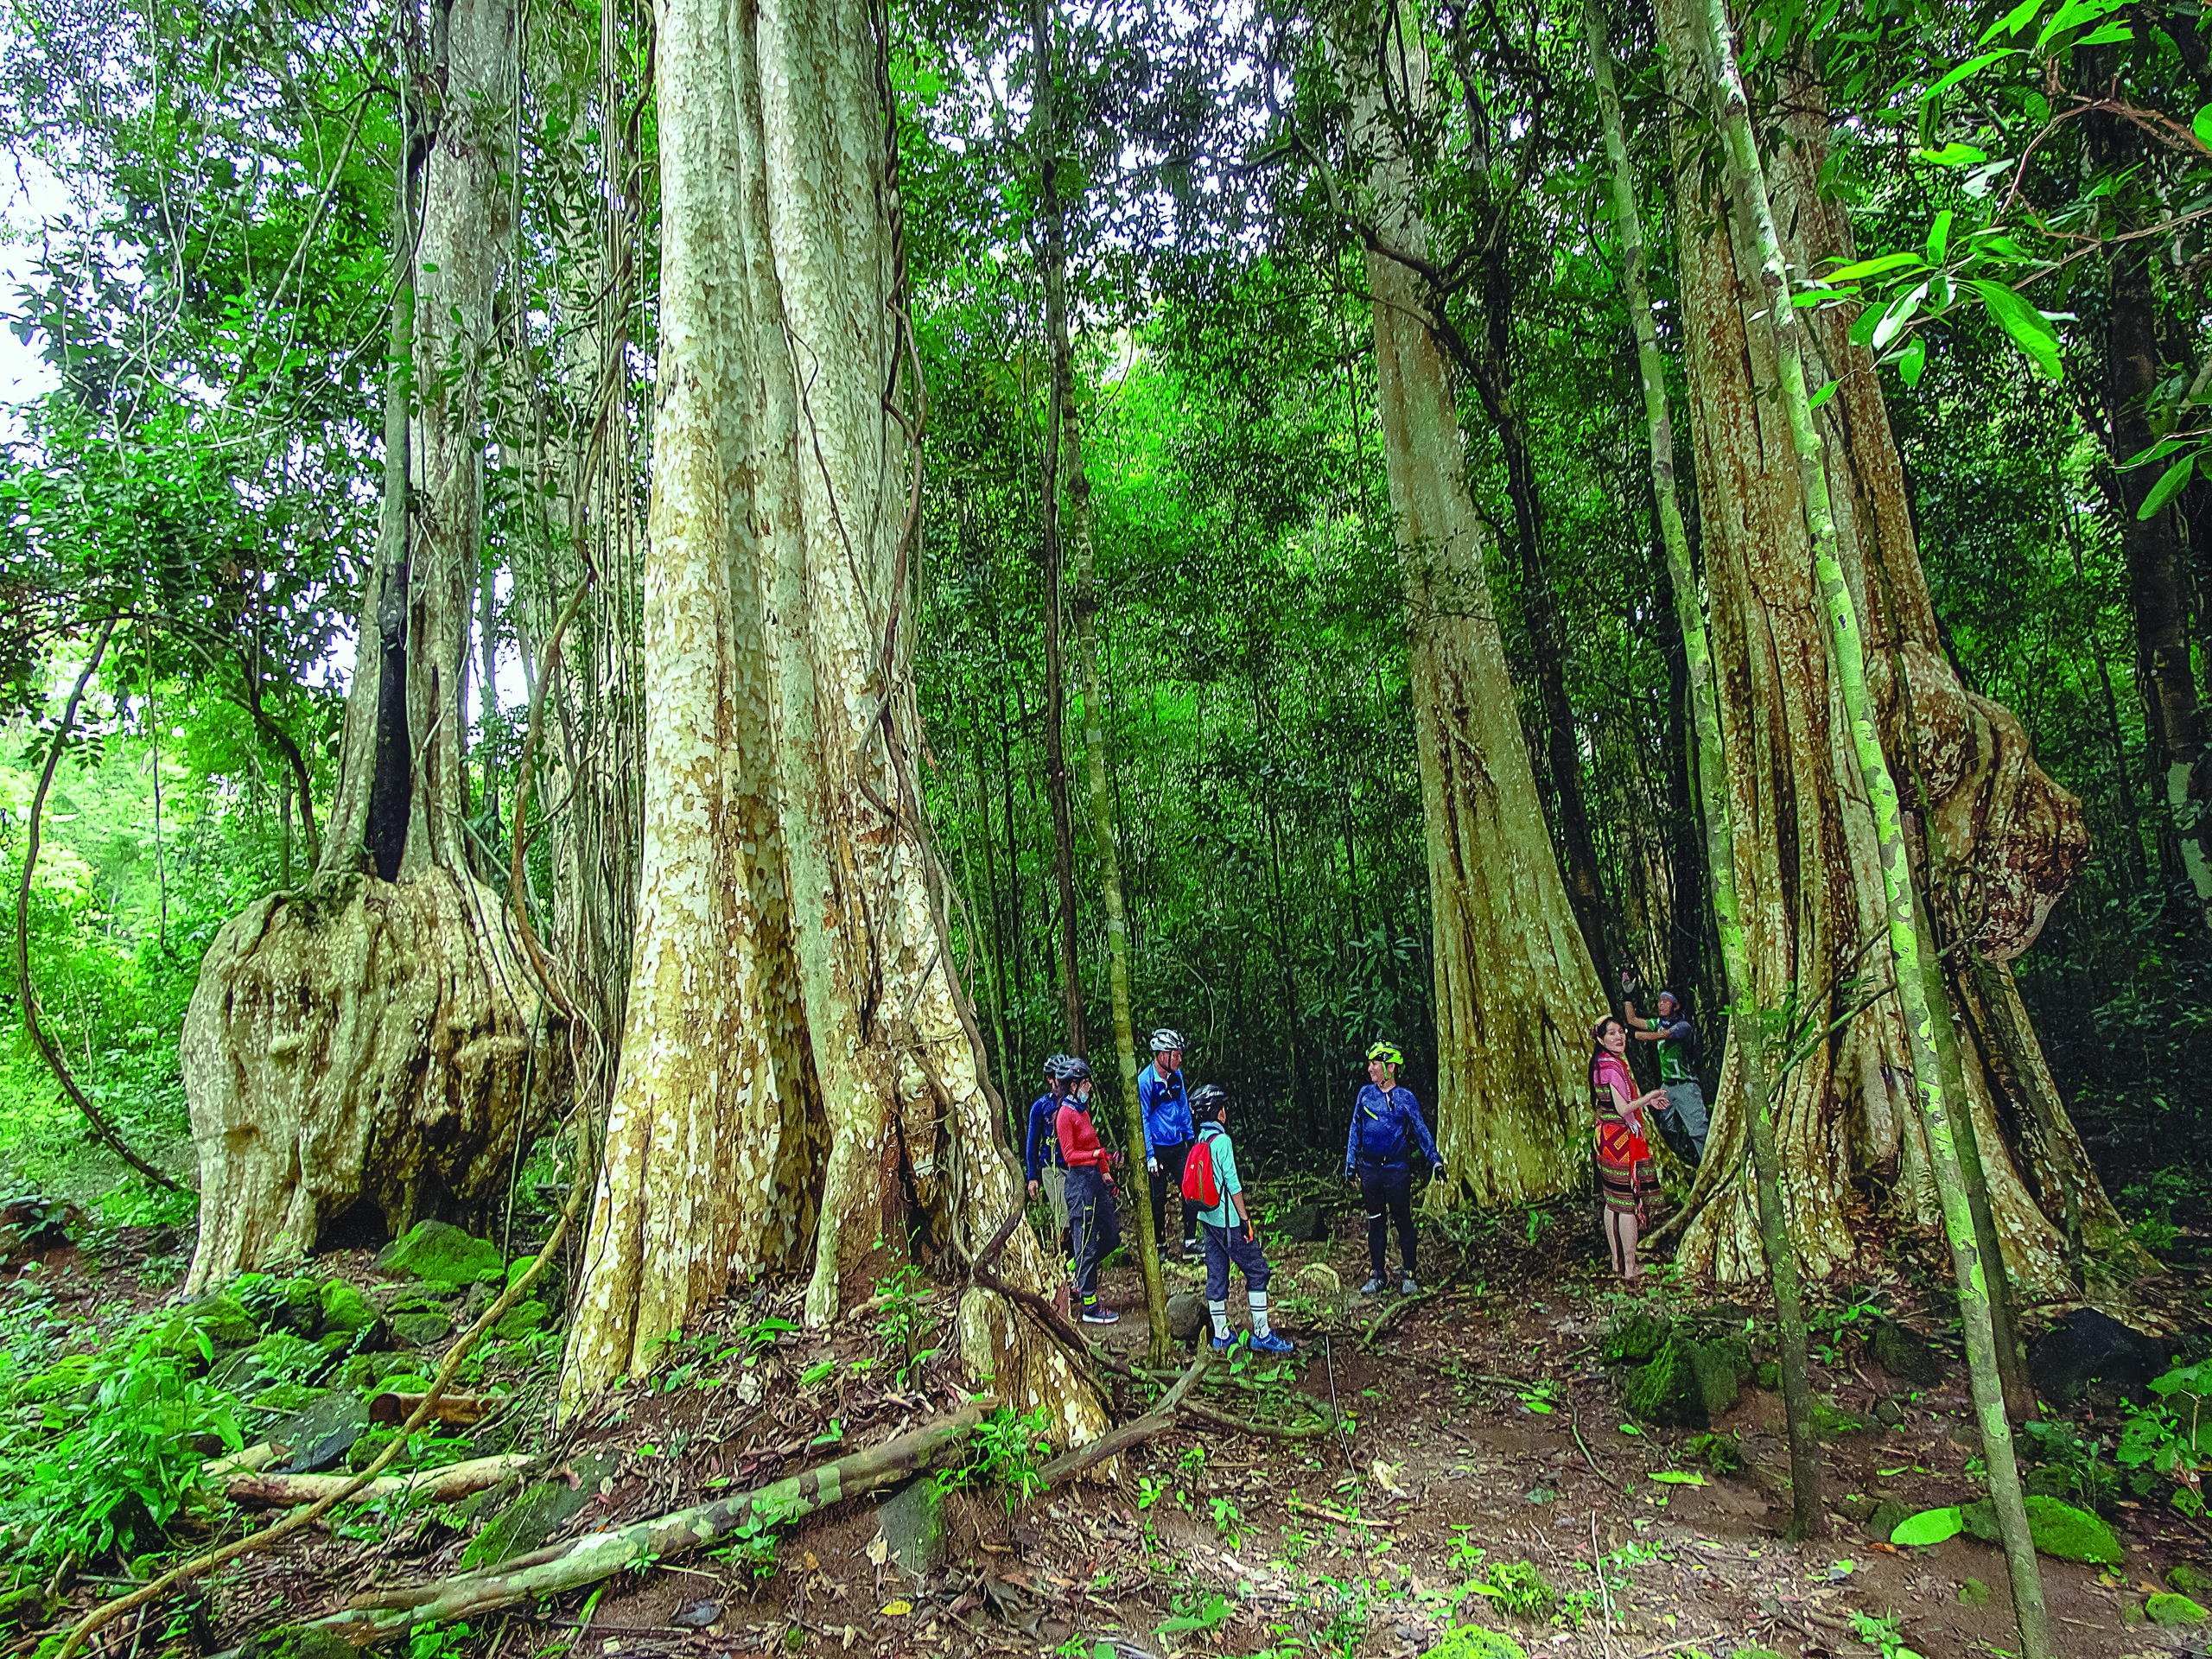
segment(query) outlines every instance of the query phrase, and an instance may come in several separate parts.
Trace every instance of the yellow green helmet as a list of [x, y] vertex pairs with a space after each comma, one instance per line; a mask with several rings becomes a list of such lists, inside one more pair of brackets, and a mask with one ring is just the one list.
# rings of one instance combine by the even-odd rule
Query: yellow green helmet
[[1370, 1047], [1365, 1057], [1369, 1062], [1379, 1061], [1395, 1067], [1403, 1065], [1403, 1054], [1395, 1045], [1383, 1041], [1377, 1041]]

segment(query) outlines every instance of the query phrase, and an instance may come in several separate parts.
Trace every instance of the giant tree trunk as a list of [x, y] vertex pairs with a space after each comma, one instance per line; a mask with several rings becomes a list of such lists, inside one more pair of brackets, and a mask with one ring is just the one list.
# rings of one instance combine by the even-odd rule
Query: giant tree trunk
[[[493, 345], [493, 303], [510, 192], [500, 184], [515, 90], [512, 0], [451, 0], [430, 36], [443, 48], [442, 101], [428, 120], [404, 123], [397, 224], [402, 281], [393, 314], [384, 519], [361, 609], [334, 810], [316, 870], [301, 892], [265, 896], [226, 925], [209, 949], [183, 1027], [181, 1058], [202, 1176], [200, 1236], [186, 1288], [312, 1249], [327, 1225], [364, 1204], [393, 1232], [429, 1213], [469, 1217], [489, 1203], [559, 1065], [532, 982], [502, 927], [501, 896], [474, 878], [464, 846], [461, 683], [480, 549], [483, 437], [480, 358]], [[421, 245], [410, 245], [409, 151], [418, 131], [431, 140], [423, 168]]]
[[[1388, 252], [1370, 251], [1365, 262], [1372, 296], [1380, 411], [1403, 584], [1433, 912], [1439, 1147], [1457, 1191], [1485, 1205], [1522, 1202], [1557, 1194], [1588, 1179], [1588, 1026], [1608, 1007], [1566, 892], [1541, 810], [1484, 571], [1491, 537], [1468, 493], [1465, 443], [1446, 372], [1413, 270]], [[1422, 257], [1427, 242], [1403, 157], [1392, 156], [1373, 178], [1382, 238], [1389, 249]], [[1339, 60], [1375, 149], [1392, 155], [1381, 105], [1371, 54], [1347, 54]], [[1391, 54], [1395, 95], [1415, 105], [1430, 95], [1427, 58], [1412, 28]]]
[[[1738, 842], [1737, 869], [1757, 1004], [1826, 1020], [1850, 978], [1880, 961], [1862, 950], [1887, 927], [1871, 806], [1835, 698], [1794, 451], [1783, 411], [1756, 251], [1733, 246], [1727, 216], [1700, 200], [1686, 159], [1675, 192], [1682, 308], [1705, 552]], [[2121, 1237], [2117, 1219], [2062, 1105], [2004, 963], [2029, 944], [2087, 854], [2081, 805], [2040, 771], [2011, 712], [1966, 690], [1943, 655], [1910, 522], [1901, 466], [1869, 353], [1846, 340], [1849, 318], [1832, 308], [1808, 313], [1806, 378], [1842, 384], [1818, 414], [1841, 566], [1864, 621], [1869, 681], [1891, 755], [1916, 742], [1944, 862], [1975, 881], [1958, 906], [1990, 969], [1947, 963], [1952, 1014], [1960, 1023], [1967, 1099], [2006, 1264], [2020, 1284], [2053, 1293], [2069, 1284], [2069, 1238], [2100, 1247]], [[1941, 1213], [1912, 1101], [1908, 1037], [1893, 998], [1878, 1003], [1827, 1037], [1780, 1085], [1776, 1110], [1789, 1230], [1806, 1270], [1821, 1276], [1858, 1254], [1851, 1208], [1864, 1182], [1908, 1219], [1933, 1225]], [[1677, 1261], [1728, 1280], [1758, 1276], [1761, 1262], [1732, 1053], [1725, 1064], [1713, 1136]], [[1815, 87], [1801, 87], [1792, 143], [1769, 169], [1789, 260], [1800, 271], [1851, 250], [1846, 218], [1814, 188], [1826, 147]], [[1667, 0], [1659, 15], [1675, 94], [1698, 100], [1694, 22], [1681, 0]]]
[[[882, 42], [864, 0], [668, 0], [656, 46], [663, 213], [661, 345], [645, 636], [648, 760], [640, 915], [622, 1062], [563, 1380], [571, 1399], [650, 1368], [662, 1342], [743, 1277], [805, 1270], [809, 1320], [823, 1324], [910, 1258], [951, 1262], [980, 1249], [1018, 1198], [1019, 1182], [982, 1078], [981, 1045], [949, 964], [938, 873], [910, 759], [917, 722], [899, 624], [912, 471], [898, 402], [912, 342], [904, 331]], [[1098, 1402], [1062, 1355], [995, 1297], [971, 1289], [960, 1308], [962, 1357], [1016, 1407], [1051, 1408], [1059, 1439], [1088, 1440], [1103, 1427]], [[1045, 1266], [1027, 1230], [1016, 1228], [1000, 1262], [1007, 1280], [1042, 1292]]]

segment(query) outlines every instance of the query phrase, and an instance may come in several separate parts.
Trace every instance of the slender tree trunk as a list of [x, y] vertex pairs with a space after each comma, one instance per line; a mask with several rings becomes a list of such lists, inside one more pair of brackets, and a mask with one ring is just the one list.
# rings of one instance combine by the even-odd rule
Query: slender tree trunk
[[1814, 422], [1797, 338], [1802, 329], [1735, 56], [1725, 0], [1706, 0], [1703, 30], [1735, 219], [1757, 251], [1786, 416], [1798, 466], [1802, 500], [1841, 711], [1849, 726], [1851, 747], [1872, 810], [1897, 1000], [1907, 1027], [1923, 1128], [1954, 1258], [1977, 1417], [2008, 1566], [2014, 1607], [2026, 1659], [2045, 1659], [2051, 1650], [2035, 1550], [2030, 1535], [1995, 1354], [1989, 1300], [1950, 1116], [1960, 1103], [1947, 1100], [1914, 923], [1912, 891], [1894, 781], [1882, 745], [1853, 596], [1840, 563], [1821, 438]]
[[1032, 142], [1038, 153], [1047, 338], [1055, 354], [1043, 442], [1040, 484], [1041, 574], [1040, 589], [1045, 676], [1045, 781], [1052, 819], [1058, 909], [1058, 979], [1069, 1052], [1080, 1057], [1086, 1053], [1073, 863], [1073, 828], [1065, 750], [1066, 676], [1060, 623], [1064, 563], [1060, 530], [1059, 470], [1069, 388], [1059, 371], [1058, 356], [1068, 337], [1065, 294], [1066, 228], [1060, 192], [1050, 0], [1030, 0], [1033, 85]]
[[[329, 1222], [365, 1204], [395, 1233], [425, 1214], [477, 1220], [505, 1178], [537, 1103], [563, 1084], [565, 1044], [548, 1040], [534, 984], [500, 913], [503, 897], [474, 877], [461, 828], [466, 807], [459, 685], [481, 557], [482, 362], [494, 346], [493, 301], [501, 276], [515, 68], [513, 0], [442, 0], [429, 36], [442, 58], [400, 76], [409, 96], [435, 95], [437, 105], [403, 112], [394, 218], [398, 284], [385, 415], [385, 483], [377, 556], [365, 594], [332, 820], [313, 876], [298, 893], [266, 895], [225, 927], [207, 953], [180, 1044], [201, 1173], [200, 1232], [187, 1289], [309, 1250]], [[422, 142], [422, 245], [412, 245], [412, 176]]]
[[[639, 944], [623, 1060], [563, 1380], [570, 1401], [652, 1367], [663, 1341], [745, 1275], [804, 1270], [808, 1321], [823, 1325], [907, 1262], [939, 1255], [953, 1272], [994, 1236], [1020, 1191], [974, 1021], [947, 955], [942, 878], [913, 767], [917, 721], [902, 618], [917, 495], [921, 389], [912, 381], [889, 92], [887, 20], [861, 0], [668, 0], [655, 49], [663, 223], [660, 363], [645, 596], [646, 815]], [[959, 1305], [960, 1355], [1016, 1409], [1046, 1408], [1059, 1440], [1093, 1439], [1104, 1421], [1089, 1382], [1001, 1297], [971, 1287]], [[1034, 1239], [1017, 1227], [995, 1264], [1005, 1281], [1041, 1294], [1047, 1275]]]
[[[1529, 1202], [1575, 1188], [1589, 1179], [1587, 1027], [1607, 1006], [1561, 878], [1537, 791], [1484, 571], [1491, 536], [1467, 492], [1465, 448], [1444, 361], [1413, 270], [1383, 251], [1366, 256], [1376, 357], [1378, 402], [1404, 594], [1432, 911], [1437, 1058], [1437, 1140], [1452, 1184], [1451, 1193], [1488, 1206]], [[1385, 212], [1384, 235], [1397, 251], [1424, 257], [1427, 238], [1404, 156], [1393, 156], [1370, 181]], [[1360, 123], [1386, 155], [1390, 146], [1373, 54], [1346, 50], [1338, 60]], [[1393, 97], [1422, 108], [1433, 96], [1425, 48], [1411, 28], [1389, 62]]]
[[1484, 275], [1483, 337], [1471, 344], [1470, 378], [1501, 442], [1514, 521], [1514, 547], [1520, 572], [1522, 607], [1530, 632], [1545, 772], [1554, 797], [1566, 889], [1601, 984], [1612, 980], [1605, 925], [1605, 904], [1583, 785], [1583, 766], [1574, 716], [1566, 688], [1567, 651], [1556, 596], [1544, 555], [1545, 519], [1527, 416], [1518, 400], [1510, 355], [1513, 285], [1503, 257], [1492, 258]]
[[[1131, 1171], [1143, 1169], [1145, 1142], [1137, 1092], [1140, 1066], [1134, 1031], [1132, 952], [1120, 859], [1120, 840], [1106, 741], [1106, 687], [1100, 664], [1090, 485], [1084, 464], [1080, 420], [1071, 394], [1065, 404], [1069, 499], [1077, 558], [1077, 583], [1074, 605], [1092, 831], [1098, 861], [1102, 904], [1106, 916], [1113, 1033]], [[1172, 1359], [1173, 1343], [1168, 1320], [1166, 1292], [1150, 1205], [1141, 1198], [1133, 1204], [1145, 1286], [1153, 1363], [1165, 1365]]]
[[1635, 175], [1627, 153], [1602, 0], [1586, 0], [1585, 22], [1612, 179], [1616, 224], [1648, 425], [1651, 476], [1686, 670], [1698, 750], [1697, 767], [1708, 875], [1751, 1148], [1762, 1249], [1774, 1283], [1792, 1479], [1791, 1537], [1809, 1538], [1820, 1518], [1821, 1478], [1813, 1412], [1801, 1282], [1781, 1198], [1781, 1167], [1773, 1123], [1771, 1074], [1739, 909], [1717, 681], [1675, 486], [1671, 419], [1649, 289]]
[[[2188, 632], [2190, 609], [2187, 540], [2178, 504], [2171, 501], [2146, 519], [2138, 513], [2160, 468], [2123, 465], [2156, 442], [2147, 401], [2164, 372], [2158, 346], [2148, 243], [2138, 241], [2119, 245], [2110, 254], [2102, 396], [2114, 496], [2135, 620], [2138, 683], [2143, 691], [2153, 753], [2160, 758], [2168, 817], [2158, 839], [2168, 873], [2187, 881], [2203, 926], [2212, 930], [2212, 760]], [[2116, 117], [2099, 111], [2085, 117], [2092, 151], [2102, 168], [2116, 169], [2143, 149], [2137, 133]]]

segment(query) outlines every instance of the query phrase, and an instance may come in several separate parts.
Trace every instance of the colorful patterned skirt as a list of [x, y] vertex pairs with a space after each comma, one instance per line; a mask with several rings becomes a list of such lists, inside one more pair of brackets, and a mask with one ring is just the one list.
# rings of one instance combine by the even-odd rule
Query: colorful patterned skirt
[[1599, 1119], [1597, 1128], [1596, 1163], [1600, 1190], [1607, 1210], [1633, 1212], [1643, 1194], [1658, 1190], [1656, 1166], [1647, 1142], [1616, 1116]]

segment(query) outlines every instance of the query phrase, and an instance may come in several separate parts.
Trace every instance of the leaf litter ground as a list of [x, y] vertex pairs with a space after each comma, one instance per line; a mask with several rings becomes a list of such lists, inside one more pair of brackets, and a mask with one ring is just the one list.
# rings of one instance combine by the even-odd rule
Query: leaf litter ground
[[[766, 1547], [666, 1562], [583, 1593], [417, 1639], [414, 1659], [461, 1653], [514, 1656], [1013, 1653], [1389, 1656], [1426, 1653], [1469, 1622], [1505, 1633], [1527, 1654], [1637, 1659], [1763, 1649], [1787, 1656], [1994, 1656], [2017, 1652], [2000, 1556], [1968, 1537], [1898, 1551], [1855, 1524], [1885, 1500], [1912, 1511], [1971, 1498], [1978, 1447], [1955, 1357], [1941, 1383], [1919, 1390], [1886, 1376], [1847, 1319], [1828, 1322], [1815, 1384], [1871, 1427], [1828, 1443], [1826, 1535], [1802, 1546], [1779, 1541], [1789, 1511], [1779, 1397], [1752, 1388], [1714, 1426], [1745, 1465], [1723, 1476], [1694, 1452], [1690, 1432], [1633, 1424], [1598, 1346], [1625, 1294], [1603, 1263], [1584, 1207], [1423, 1241], [1443, 1281], [1365, 1345], [1361, 1338], [1398, 1300], [1345, 1293], [1366, 1271], [1362, 1218], [1340, 1214], [1323, 1243], [1272, 1246], [1276, 1324], [1300, 1344], [1289, 1364], [1244, 1354], [1209, 1377], [1198, 1397], [1223, 1411], [1275, 1422], [1341, 1413], [1342, 1432], [1301, 1440], [1257, 1438], [1190, 1421], [1122, 1458], [1118, 1468], [1008, 1510], [1001, 1489], [976, 1482], [944, 1497], [939, 1539], [910, 1573], [875, 1505], [844, 1505]], [[524, 1437], [581, 1500], [551, 1535], [576, 1535], [766, 1484], [955, 1410], [966, 1397], [941, 1345], [950, 1294], [921, 1287], [918, 1335], [887, 1344], [886, 1307], [864, 1308], [825, 1334], [798, 1330], [792, 1296], [735, 1299], [652, 1381], [610, 1396], [563, 1428]], [[188, 1615], [126, 1637], [132, 1652], [213, 1652], [378, 1588], [452, 1573], [480, 1517], [461, 1506], [371, 1510], [217, 1578]], [[2120, 1506], [2125, 1569], [2042, 1564], [2059, 1650], [2082, 1657], [2184, 1652], [2187, 1636], [2140, 1623], [2145, 1598], [2176, 1563], [2212, 1564], [2212, 1537], [2161, 1504]], [[1119, 1262], [1103, 1286], [1124, 1321], [1096, 1334], [1125, 1361], [1143, 1357], [1142, 1284], [1135, 1265]], [[1637, 1300], [1712, 1309], [1659, 1268]], [[137, 1304], [127, 1256], [99, 1276], [101, 1298]], [[72, 1250], [46, 1264], [50, 1294], [94, 1264]], [[1716, 1316], [1770, 1329], [1767, 1310], [1739, 1301]], [[1202, 1273], [1174, 1268], [1171, 1290], [1198, 1292]]]

